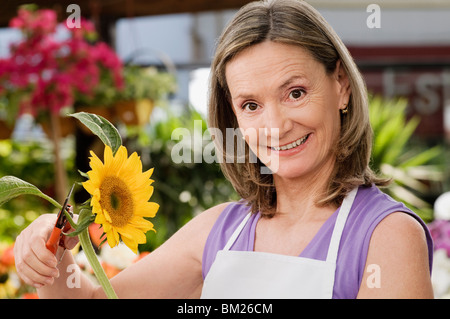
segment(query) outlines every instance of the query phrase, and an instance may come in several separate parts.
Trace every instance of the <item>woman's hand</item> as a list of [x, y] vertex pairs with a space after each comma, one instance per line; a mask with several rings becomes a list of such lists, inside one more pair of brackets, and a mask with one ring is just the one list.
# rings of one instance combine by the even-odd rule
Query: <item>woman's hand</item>
[[[47, 249], [45, 244], [51, 233], [55, 224], [57, 215], [55, 214], [46, 214], [40, 216], [24, 230], [21, 233], [16, 239], [14, 250], [16, 269], [18, 274], [24, 282], [37, 288], [40, 288], [47, 285], [52, 285], [55, 279], [59, 277], [58, 262], [57, 258]], [[78, 242], [78, 237], [65, 237], [65, 248], [72, 249]]]

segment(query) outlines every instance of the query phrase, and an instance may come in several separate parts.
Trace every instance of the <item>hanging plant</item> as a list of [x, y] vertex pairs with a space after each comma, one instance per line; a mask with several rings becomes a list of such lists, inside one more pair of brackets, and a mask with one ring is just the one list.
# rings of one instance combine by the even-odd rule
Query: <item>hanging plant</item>
[[122, 68], [122, 63], [113, 50], [103, 42], [96, 41], [97, 37], [93, 23], [82, 18], [80, 28], [70, 28], [65, 24], [60, 25], [67, 30], [69, 35], [67, 39], [60, 41], [55, 40], [58, 25], [55, 11], [44, 9], [39, 10], [33, 5], [26, 5], [19, 8], [18, 15], [10, 21], [10, 27], [18, 29], [22, 32], [23, 40], [11, 45], [11, 55], [5, 59], [0, 59], [0, 95], [6, 95], [12, 91], [22, 94], [13, 112], [27, 112], [37, 116], [40, 112], [59, 114], [62, 108], [73, 105], [77, 101], [96, 102], [105, 95], [104, 90], [119, 90], [123, 87]]

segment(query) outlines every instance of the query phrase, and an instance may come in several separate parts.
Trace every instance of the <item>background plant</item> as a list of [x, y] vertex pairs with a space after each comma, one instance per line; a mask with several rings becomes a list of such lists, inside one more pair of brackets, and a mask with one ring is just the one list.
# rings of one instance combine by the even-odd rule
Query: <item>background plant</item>
[[87, 20], [83, 19], [80, 28], [66, 28], [69, 35], [65, 40], [56, 40], [56, 30], [58, 26], [56, 12], [52, 10], [39, 9], [34, 5], [24, 5], [19, 8], [18, 15], [10, 20], [10, 27], [21, 30], [24, 39], [11, 45], [11, 53], [8, 58], [0, 59], [0, 94], [9, 97], [21, 93], [21, 98], [14, 104], [9, 105], [11, 114], [25, 111], [37, 116], [41, 112], [47, 112], [58, 113], [64, 107], [71, 106], [79, 99], [90, 101], [108, 97], [108, 93], [113, 92], [123, 86], [122, 71], [122, 63], [113, 50], [105, 42], [95, 41], [97, 35], [93, 24]]
[[402, 201], [422, 217], [425, 221], [429, 221], [433, 218], [432, 199], [441, 189], [444, 177], [443, 162], [443, 149], [440, 145], [428, 147], [422, 142], [414, 138], [414, 133], [420, 122], [420, 118], [416, 116], [409, 118], [407, 116], [408, 101], [404, 98], [388, 100], [373, 96], [370, 100], [370, 119], [374, 134], [374, 138], [371, 165], [374, 170], [393, 179], [393, 183], [384, 191], [393, 197]]
[[[45, 193], [50, 196], [55, 196], [54, 181], [54, 170], [53, 166], [54, 156], [51, 143], [44, 143], [41, 141], [30, 141], [0, 140], [0, 178], [7, 175], [14, 175], [35, 185]], [[15, 238], [23, 228], [27, 226], [38, 216], [43, 213], [51, 212], [54, 207], [44, 200], [33, 196], [28, 198], [19, 197], [12, 201], [5, 203], [0, 209], [0, 241], [13, 242]], [[63, 156], [68, 172], [69, 180], [73, 181], [76, 178], [74, 168], [74, 154], [71, 139], [67, 139], [63, 145]]]
[[142, 67], [134, 65], [126, 65], [123, 69], [123, 73], [124, 85], [123, 89], [117, 92], [116, 100], [133, 100], [146, 98], [154, 101], [158, 101], [169, 93], [175, 92], [176, 88], [176, 82], [174, 77], [171, 73], [158, 71], [156, 68], [150, 67]]

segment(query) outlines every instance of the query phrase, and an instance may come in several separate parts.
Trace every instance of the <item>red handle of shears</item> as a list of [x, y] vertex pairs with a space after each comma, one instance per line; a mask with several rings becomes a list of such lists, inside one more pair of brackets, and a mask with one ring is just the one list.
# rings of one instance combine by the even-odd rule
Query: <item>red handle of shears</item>
[[59, 243], [62, 231], [62, 230], [56, 227], [54, 227], [52, 232], [46, 244], [46, 248], [52, 252], [53, 254], [57, 254], [56, 253]]
[[71, 205], [68, 205], [68, 202], [74, 188], [75, 184], [74, 184], [69, 192], [69, 194], [66, 199], [62, 207], [62, 208], [58, 214], [56, 222], [51, 234], [49, 238], [46, 243], [46, 248], [50, 250], [55, 255], [59, 245], [65, 249], [64, 242], [65, 237], [63, 233], [65, 233], [70, 230], [71, 226], [66, 217], [64, 211], [67, 211], [72, 216], [71, 209]]
[[[65, 220], [63, 228], [61, 228], [57, 227], [58, 221], [56, 223], [49, 238], [46, 243], [46, 248], [50, 250], [55, 255], [58, 248], [58, 246], [64, 247], [64, 241], [65, 237], [63, 234], [70, 230], [71, 226], [70, 223]], [[62, 210], [59, 214], [63, 214]], [[69, 205], [66, 207], [68, 208], [71, 206]], [[65, 219], [65, 217], [61, 217], [63, 218]]]

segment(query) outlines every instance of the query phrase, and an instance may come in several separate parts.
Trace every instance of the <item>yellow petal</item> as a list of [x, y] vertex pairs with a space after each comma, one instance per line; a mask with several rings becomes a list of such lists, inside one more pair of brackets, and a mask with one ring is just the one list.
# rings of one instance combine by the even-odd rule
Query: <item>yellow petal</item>
[[111, 224], [107, 222], [106, 222], [102, 224], [103, 230], [105, 233], [110, 231], [112, 228]]
[[84, 187], [86, 191], [92, 195], [94, 194], [95, 189], [97, 189], [96, 185], [90, 180], [87, 181], [82, 183], [83, 188]]
[[136, 215], [144, 217], [154, 217], [156, 214], [160, 206], [160, 205], [154, 202], [144, 202], [146, 203], [142, 203], [137, 209], [135, 213]]
[[113, 156], [111, 148], [109, 146], [105, 145], [104, 156], [104, 166], [106, 170], [109, 170], [109, 168], [111, 164], [113, 161]]
[[114, 161], [111, 164], [109, 168], [111, 170], [110, 172], [114, 174], [119, 174], [127, 158], [127, 150], [124, 146], [120, 146], [114, 157]]
[[90, 152], [92, 156], [90, 158], [90, 162], [89, 164], [92, 170], [98, 172], [96, 171], [102, 170], [104, 165], [103, 164], [100, 159], [96, 156], [96, 154], [91, 151]]
[[108, 243], [111, 248], [115, 247], [119, 242], [119, 234], [112, 228], [110, 231], [106, 232], [107, 240]]
[[126, 238], [122, 238], [122, 240], [126, 246], [130, 248], [136, 255], [138, 251], [138, 243], [131, 239]]
[[146, 232], [149, 230], [153, 229], [153, 224], [149, 221], [143, 218], [144, 217], [134, 216], [132, 220], [130, 221], [129, 225], [135, 228], [144, 232]]
[[94, 221], [95, 223], [100, 225], [104, 225], [107, 221], [105, 217], [102, 213], [98, 213], [98, 215], [97, 213]]
[[136, 152], [135, 152], [130, 155], [130, 156], [123, 164], [123, 169], [127, 171], [132, 172], [136, 175], [142, 172], [142, 165]]
[[117, 228], [117, 230], [120, 234], [123, 240], [123, 238], [125, 238], [132, 239], [139, 243], [145, 243], [146, 241], [146, 237], [144, 233], [136, 228], [129, 225], [125, 225], [127, 226], [121, 228]]
[[112, 223], [112, 220], [107, 210], [105, 209], [102, 210], [102, 211], [107, 222]]

